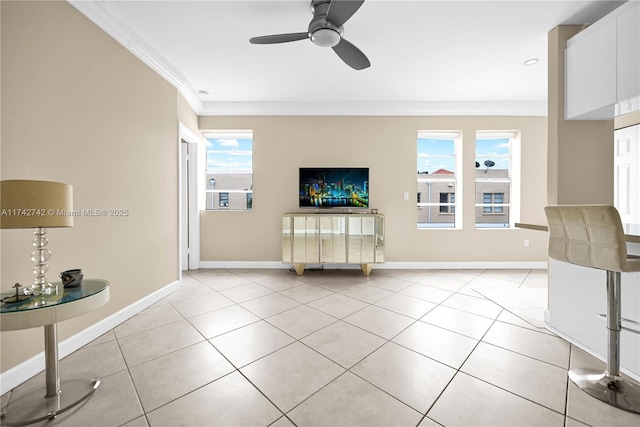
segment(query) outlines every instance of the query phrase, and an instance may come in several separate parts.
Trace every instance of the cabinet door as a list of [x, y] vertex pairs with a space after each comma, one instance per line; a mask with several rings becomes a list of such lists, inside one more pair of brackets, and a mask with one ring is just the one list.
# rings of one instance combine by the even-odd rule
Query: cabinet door
[[284, 216], [282, 219], [282, 262], [287, 263], [293, 262], [292, 259], [292, 244], [291, 246], [292, 238], [292, 217], [288, 216]]
[[298, 216], [294, 217], [293, 242], [293, 263], [315, 263], [319, 262], [319, 222], [317, 217]]
[[348, 224], [348, 262], [360, 264], [367, 263], [375, 263], [375, 216], [350, 216], [347, 218]]
[[597, 28], [588, 28], [569, 41], [569, 46], [565, 52], [565, 119], [601, 119], [613, 117], [616, 100], [616, 20], [612, 19], [602, 26]]
[[385, 263], [385, 243], [384, 238], [385, 234], [384, 223], [384, 216], [376, 216], [376, 234], [375, 238], [376, 238], [375, 244], [376, 256], [375, 260], [379, 263]]
[[375, 256], [375, 239], [376, 229], [375, 216], [366, 216], [361, 218], [361, 263], [373, 263], [376, 261]]
[[335, 215], [320, 216], [320, 262], [325, 263], [345, 263], [347, 258], [346, 255], [346, 237], [345, 230], [346, 226], [344, 217]]
[[351, 216], [346, 216], [347, 226], [347, 263], [361, 263], [361, 223], [359, 217]]

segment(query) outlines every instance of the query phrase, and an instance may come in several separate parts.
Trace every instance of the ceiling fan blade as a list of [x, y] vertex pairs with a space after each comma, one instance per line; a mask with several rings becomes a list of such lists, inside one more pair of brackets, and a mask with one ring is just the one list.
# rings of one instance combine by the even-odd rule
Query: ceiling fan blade
[[288, 42], [296, 41], [306, 39], [308, 39], [309, 36], [307, 32], [301, 32], [299, 33], [292, 33], [272, 35], [253, 37], [249, 40], [251, 44], [272, 44]]
[[332, 48], [337, 55], [348, 65], [357, 70], [361, 70], [367, 68], [371, 65], [370, 62], [364, 53], [354, 45], [343, 38], [337, 45]]
[[365, 0], [331, 0], [327, 14], [326, 19], [337, 26], [340, 27], [361, 7]]

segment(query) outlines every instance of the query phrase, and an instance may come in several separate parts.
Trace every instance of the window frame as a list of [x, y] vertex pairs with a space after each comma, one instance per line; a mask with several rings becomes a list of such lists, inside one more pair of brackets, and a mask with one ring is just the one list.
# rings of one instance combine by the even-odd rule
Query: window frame
[[[454, 216], [453, 223], [446, 222], [445, 225], [437, 226], [438, 222], [420, 222], [418, 214], [417, 221], [417, 226], [418, 230], [446, 230], [461, 229], [463, 225], [462, 205], [463, 181], [462, 155], [463, 139], [463, 135], [461, 130], [419, 130], [417, 134], [416, 144], [421, 139], [439, 139], [447, 141], [453, 141], [453, 154], [428, 156], [421, 156], [424, 157], [437, 159], [454, 158], [454, 165], [453, 178], [435, 180], [427, 178], [421, 178], [420, 170], [417, 171], [417, 182], [418, 193], [421, 184], [438, 182], [439, 183], [447, 183], [451, 189], [447, 194], [454, 194], [454, 201], [449, 203], [432, 202], [429, 200], [416, 203], [417, 213], [423, 208], [430, 209], [437, 208], [436, 214], [441, 215]], [[449, 212], [440, 212], [440, 207], [448, 207]], [[417, 158], [421, 154], [417, 152]]]
[[[241, 129], [235, 130], [213, 130], [204, 132], [204, 137], [206, 141], [213, 139], [223, 140], [226, 139], [251, 140], [251, 169], [209, 169], [208, 163], [210, 151], [208, 143], [204, 146], [204, 178], [205, 182], [204, 199], [204, 210], [212, 212], [223, 210], [224, 211], [252, 212], [253, 208], [253, 190], [254, 172], [255, 166], [254, 162], [255, 142], [253, 130]], [[213, 179], [214, 184], [210, 184], [211, 179], [209, 177], [217, 172], [221, 175], [246, 174], [250, 174], [250, 186], [245, 189], [221, 188], [215, 189], [216, 179]], [[227, 206], [221, 205], [221, 194], [227, 193]], [[244, 207], [237, 207], [239, 200], [241, 205], [244, 199]], [[243, 200], [241, 193], [246, 195]], [[218, 193], [218, 197], [214, 196]]]
[[[520, 222], [521, 178], [521, 131], [517, 130], [503, 130], [497, 131], [477, 130], [475, 136], [474, 151], [476, 160], [478, 156], [477, 147], [477, 141], [480, 139], [509, 139], [509, 173], [507, 178], [492, 178], [478, 179], [476, 174], [474, 191], [477, 199], [478, 189], [478, 182], [509, 183], [509, 194], [498, 192], [483, 191], [482, 203], [475, 203], [474, 213], [476, 211], [474, 225], [475, 229], [497, 230], [506, 228], [511, 229], [515, 229], [515, 223]], [[508, 220], [505, 226], [491, 226], [490, 223], [477, 222], [484, 216], [501, 215], [505, 215], [505, 210], [507, 210]], [[484, 194], [492, 194], [492, 203], [486, 203], [484, 199]], [[499, 193], [503, 194], [501, 203], [495, 202], [494, 195]], [[501, 207], [504, 212], [496, 212], [495, 207]], [[477, 215], [478, 208], [481, 208], [481, 217]], [[485, 208], [490, 208], [492, 212], [485, 212]], [[480, 224], [488, 224], [490, 225], [479, 225]], [[505, 199], [509, 201], [506, 204]]]

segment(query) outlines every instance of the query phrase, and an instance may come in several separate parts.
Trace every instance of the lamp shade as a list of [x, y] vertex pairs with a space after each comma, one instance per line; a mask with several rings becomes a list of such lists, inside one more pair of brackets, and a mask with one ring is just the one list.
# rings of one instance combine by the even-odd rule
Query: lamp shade
[[5, 180], [0, 182], [0, 228], [4, 229], [15, 228], [29, 228], [44, 227], [48, 228], [59, 227], [73, 227], [73, 217], [72, 213], [73, 205], [73, 191], [71, 185], [57, 182], [26, 180]]

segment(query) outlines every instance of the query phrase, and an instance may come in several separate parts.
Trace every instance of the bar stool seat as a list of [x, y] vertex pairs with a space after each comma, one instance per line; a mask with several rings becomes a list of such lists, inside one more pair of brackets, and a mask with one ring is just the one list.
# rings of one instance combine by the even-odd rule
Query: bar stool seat
[[606, 403], [631, 412], [640, 413], [640, 386], [624, 379], [620, 375], [620, 332], [622, 328], [621, 307], [621, 272], [640, 272], [640, 257], [627, 254], [625, 235], [618, 211], [611, 205], [564, 205], [545, 207], [549, 230], [549, 257], [557, 260], [582, 266], [605, 270], [607, 275], [607, 318], [608, 340], [607, 371], [601, 372], [586, 368], [571, 369], [568, 374], [571, 380], [580, 388], [589, 394]]

